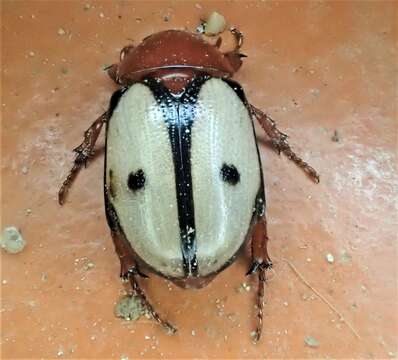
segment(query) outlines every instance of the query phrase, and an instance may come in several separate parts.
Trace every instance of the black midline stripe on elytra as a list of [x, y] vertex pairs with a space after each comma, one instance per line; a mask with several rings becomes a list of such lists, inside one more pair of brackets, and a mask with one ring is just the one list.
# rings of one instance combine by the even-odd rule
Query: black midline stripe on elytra
[[198, 276], [197, 250], [195, 220], [193, 192], [192, 188], [191, 165], [191, 130], [193, 122], [196, 116], [196, 104], [199, 92], [204, 82], [208, 80], [209, 76], [205, 75], [194, 78], [186, 87], [182, 93], [177, 94], [173, 94], [160, 82], [150, 77], [143, 80], [143, 83], [149, 86], [158, 103], [161, 108], [165, 121], [168, 127], [170, 143], [172, 150], [176, 182], [176, 192], [180, 232], [181, 248], [183, 260], [183, 268], [186, 276]]

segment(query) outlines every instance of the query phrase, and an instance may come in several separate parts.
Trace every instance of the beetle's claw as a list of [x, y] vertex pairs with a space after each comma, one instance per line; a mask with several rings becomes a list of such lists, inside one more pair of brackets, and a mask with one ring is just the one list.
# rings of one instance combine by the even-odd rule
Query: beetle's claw
[[127, 272], [121, 273], [120, 276], [124, 282], [125, 281], [126, 281], [130, 279], [130, 278], [138, 275], [144, 278], [149, 278], [149, 276], [142, 272], [141, 273], [140, 269], [136, 266], [129, 268]]
[[258, 271], [259, 270], [267, 270], [272, 268], [272, 261], [268, 260], [259, 262], [260, 261], [255, 260], [251, 265], [247, 273], [246, 272], [246, 276], [250, 275]]

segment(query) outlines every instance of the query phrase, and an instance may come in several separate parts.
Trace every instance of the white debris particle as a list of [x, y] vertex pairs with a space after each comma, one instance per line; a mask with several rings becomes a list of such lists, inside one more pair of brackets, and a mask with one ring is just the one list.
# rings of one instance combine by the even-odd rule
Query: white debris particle
[[315, 348], [319, 346], [319, 342], [315, 338], [311, 336], [307, 336], [304, 340], [305, 344], [310, 347]]
[[129, 360], [129, 357], [125, 355], [121, 355], [120, 360]]
[[334, 263], [334, 256], [330, 253], [329, 252], [326, 256], [326, 259], [328, 263]]
[[212, 12], [214, 13], [211, 13], [206, 22], [205, 27], [205, 34], [208, 35], [213, 36], [218, 34], [224, 31], [226, 26], [226, 22], [224, 16], [216, 12]]
[[307, 258], [306, 260], [307, 262], [311, 262], [312, 261], [311, 258]]
[[7, 280], [2, 280], [2, 284], [4, 284], [4, 285], [8, 283]]
[[192, 336], [195, 336], [196, 334], [195, 330], [192, 330], [191, 333]]
[[102, 18], [106, 17], [105, 16], [102, 12], [98, 15]]
[[286, 302], [283, 302], [284, 307], [285, 306], [288, 306], [288, 302], [284, 301]]
[[28, 53], [30, 57], [34, 57], [35, 55], [36, 54], [32, 51], [28, 51], [30, 52]]
[[319, 96], [320, 92], [320, 90], [316, 88], [314, 88], [310, 90], [310, 93], [315, 96]]
[[22, 174], [27, 174], [28, 172], [28, 167], [27, 166], [23, 166], [21, 169]]
[[58, 29], [57, 34], [61, 36], [67, 35], [66, 34], [66, 32], [62, 27]]
[[2, 236], [0, 242], [2, 248], [7, 252], [12, 254], [16, 254], [22, 251], [26, 245], [26, 242], [21, 235], [19, 231], [16, 227], [12, 226], [8, 227], [6, 227], [3, 231]]
[[144, 337], [146, 340], [150, 340], [151, 338], [151, 337], [147, 335]]
[[60, 357], [64, 355], [64, 352], [62, 348], [59, 348], [57, 354], [58, 357]]

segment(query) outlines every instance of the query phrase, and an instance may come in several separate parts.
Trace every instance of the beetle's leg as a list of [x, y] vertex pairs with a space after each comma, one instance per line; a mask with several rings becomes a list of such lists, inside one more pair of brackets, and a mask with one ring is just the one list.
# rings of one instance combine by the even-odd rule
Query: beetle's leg
[[63, 205], [66, 194], [73, 180], [82, 167], [86, 165], [88, 160], [94, 153], [94, 146], [104, 124], [108, 120], [109, 116], [108, 110], [100, 116], [84, 133], [84, 139], [82, 143], [72, 151], [77, 152], [72, 169], [69, 172], [60, 189], [58, 193], [58, 201], [60, 205]]
[[115, 248], [115, 250], [120, 260], [121, 268], [120, 277], [124, 280], [130, 281], [133, 293], [140, 298], [142, 305], [146, 309], [148, 314], [167, 330], [168, 332], [173, 333], [177, 331], [175, 327], [165, 320], [160, 317], [146, 297], [145, 293], [140, 287], [136, 278], [139, 276], [147, 278], [148, 276], [141, 272], [134, 258], [134, 254], [133, 249], [121, 230], [117, 215], [112, 205], [109, 201], [107, 186], [105, 188], [105, 203], [107, 220], [111, 229], [111, 233]]
[[271, 117], [252, 105], [250, 105], [250, 109], [255, 118], [257, 119], [261, 126], [270, 138], [271, 139], [271, 143], [274, 148], [279, 154], [282, 152], [308, 175], [314, 182], [319, 183], [320, 179], [318, 174], [314, 168], [300, 158], [291, 148], [287, 140], [288, 136], [280, 131], [276, 126], [275, 121]]
[[132, 50], [134, 49], [134, 45], [130, 44], [132, 45], [128, 45], [124, 47], [123, 47], [120, 53], [120, 61], [122, 61], [127, 54]]
[[115, 83], [120, 85], [121, 84], [119, 79], [118, 76], [118, 64], [113, 64], [105, 68], [109, 76]]
[[[103, 69], [106, 70], [111, 79], [117, 84], [122, 85], [123, 85], [123, 83], [120, 79], [118, 75], [118, 70], [119, 64], [113, 64]], [[134, 45], [131, 44], [126, 46], [121, 49], [119, 58], [121, 62], [125, 57], [128, 53], [134, 49]]]
[[157, 312], [156, 312], [151, 304], [147, 299], [145, 294], [141, 288], [140, 287], [136, 279], [135, 275], [130, 275], [129, 278], [134, 294], [140, 298], [143, 305], [152, 318], [156, 321], [170, 333], [172, 334], [176, 332], [177, 330], [175, 327], [165, 320], [161, 318]]
[[243, 41], [244, 37], [242, 32], [241, 32], [236, 28], [232, 27], [230, 30], [230, 31], [234, 36], [236, 41], [236, 45], [234, 51], [237, 52], [239, 51], [243, 44]]
[[134, 254], [130, 245], [123, 234], [119, 230], [111, 231], [116, 251], [119, 257], [121, 265], [121, 279], [130, 281], [133, 293], [133, 294], [139, 297], [143, 306], [149, 315], [170, 333], [174, 333], [177, 331], [175, 327], [165, 320], [161, 318], [159, 314], [155, 310], [152, 305], [148, 300], [144, 292], [139, 285], [137, 278], [139, 276], [147, 278], [148, 276], [141, 272], [134, 259]]
[[234, 35], [236, 42], [236, 44], [234, 50], [230, 51], [231, 52], [224, 53], [224, 57], [227, 59], [231, 66], [234, 72], [238, 71], [242, 64], [242, 60], [241, 59], [247, 55], [245, 55], [240, 53], [239, 51], [243, 43], [243, 35], [239, 30], [235, 28], [231, 28], [230, 30], [233, 35]]
[[247, 275], [257, 272], [258, 274], [257, 310], [258, 308], [257, 319], [257, 324], [254, 339], [255, 342], [259, 341], [262, 332], [263, 314], [264, 292], [264, 287], [266, 280], [265, 271], [273, 266], [267, 251], [268, 234], [267, 236], [267, 225], [265, 215], [260, 220], [255, 227], [251, 244], [252, 248], [252, 263], [248, 272]]

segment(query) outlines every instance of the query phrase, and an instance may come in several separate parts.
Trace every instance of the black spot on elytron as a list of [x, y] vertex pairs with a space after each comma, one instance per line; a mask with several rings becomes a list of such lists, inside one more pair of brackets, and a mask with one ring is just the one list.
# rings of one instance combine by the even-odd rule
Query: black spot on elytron
[[111, 168], [109, 171], [109, 193], [112, 198], [115, 198], [116, 196], [116, 191], [114, 181], [113, 171]]
[[134, 192], [144, 187], [145, 183], [145, 175], [142, 169], [139, 169], [139, 170], [135, 172], [131, 172], [128, 177], [127, 186], [128, 184], [129, 189], [133, 191]]
[[234, 165], [230, 164], [228, 165], [224, 163], [221, 169], [220, 173], [223, 180], [224, 181], [232, 185], [236, 185], [240, 180], [240, 175], [238, 171]]

